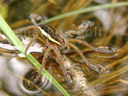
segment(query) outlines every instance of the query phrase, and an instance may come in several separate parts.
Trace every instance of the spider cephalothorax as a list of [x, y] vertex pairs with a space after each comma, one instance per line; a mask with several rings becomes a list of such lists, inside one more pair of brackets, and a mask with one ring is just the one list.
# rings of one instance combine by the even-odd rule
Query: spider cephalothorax
[[[51, 37], [52, 38], [57, 42], [54, 42], [54, 43], [60, 45], [60, 46], [65, 44], [64, 38], [63, 38], [58, 34], [56, 34], [54, 29], [49, 25], [42, 25], [44, 24], [40, 25], [40, 28], [44, 30], [45, 30], [45, 32], [49, 34]], [[51, 43], [53, 43], [53, 40], [52, 42], [50, 39], [50, 38], [48, 38]], [[44, 36], [43, 33], [42, 35]]]

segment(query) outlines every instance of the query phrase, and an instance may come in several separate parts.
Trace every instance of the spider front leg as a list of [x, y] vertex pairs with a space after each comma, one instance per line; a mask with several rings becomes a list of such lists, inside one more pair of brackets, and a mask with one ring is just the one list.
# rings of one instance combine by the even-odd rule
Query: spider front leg
[[33, 42], [37, 40], [37, 39], [43, 43], [45, 43], [41, 37], [35, 36], [29, 43], [26, 48], [25, 51], [25, 56], [27, 53], [28, 48], [29, 49]]
[[[43, 69], [45, 65], [46, 59], [51, 49], [49, 48], [43, 47], [43, 50], [42, 51], [44, 54], [42, 61], [42, 64], [39, 72], [38, 73], [38, 74], [35, 80], [34, 79], [34, 83], [31, 85], [34, 85], [38, 80]], [[43, 39], [37, 36], [35, 36], [29, 43], [26, 48], [25, 51], [25, 56], [27, 53], [27, 51], [35, 40], [37, 39], [44, 43], [44, 41], [42, 40]]]
[[100, 53], [115, 53], [113, 51], [109, 51], [99, 50], [91, 45], [85, 41], [76, 39], [68, 39], [69, 42], [74, 43], [78, 43], [82, 44], [87, 47], [88, 47], [93, 50]]
[[76, 46], [71, 43], [68, 43], [68, 45], [74, 49], [74, 50], [78, 52], [78, 53], [81, 57], [88, 67], [89, 67], [93, 70], [99, 73], [100, 73], [100, 72], [97, 67], [89, 63], [87, 59], [85, 57], [82, 51]]
[[29, 43], [26, 48], [25, 51], [25, 56], [27, 53], [27, 51], [32, 44], [37, 38], [37, 36], [35, 36]]
[[42, 51], [44, 54], [42, 60], [42, 64], [40, 68], [40, 71], [38, 73], [38, 75], [37, 75], [35, 80], [34, 81], [33, 85], [35, 85], [35, 84], [39, 79], [42, 71], [45, 65], [46, 61], [46, 60], [51, 49], [46, 47], [44, 47]]
[[14, 30], [15, 33], [18, 33], [24, 31], [22, 32], [27, 31], [32, 29], [35, 30], [33, 29], [37, 30], [37, 27], [32, 25], [30, 26], [29, 26], [21, 28]]
[[61, 65], [63, 73], [67, 82], [70, 87], [71, 85], [70, 80], [68, 78], [66, 70], [64, 66], [64, 65], [63, 61], [62, 56], [58, 48], [56, 47], [55, 46], [53, 50], [57, 57], [59, 61], [60, 66]]

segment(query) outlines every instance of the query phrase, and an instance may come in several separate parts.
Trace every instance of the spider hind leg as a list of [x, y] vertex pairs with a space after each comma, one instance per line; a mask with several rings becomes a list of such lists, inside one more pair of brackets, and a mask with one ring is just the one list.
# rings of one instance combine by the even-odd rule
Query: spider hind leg
[[38, 74], [35, 79], [32, 85], [35, 85], [39, 79], [42, 71], [43, 71], [44, 65], [45, 67], [46, 60], [51, 49], [46, 47], [44, 47], [42, 51], [44, 54], [43, 58], [42, 59], [42, 64], [38, 73]]
[[64, 65], [64, 60], [63, 62], [62, 56], [60, 52], [56, 46], [54, 49], [55, 50], [53, 50], [56, 55], [58, 59], [59, 63], [61, 66], [63, 73], [68, 85], [71, 86], [71, 83], [69, 79]]
[[83, 53], [78, 47], [71, 43], [68, 43], [69, 46], [73, 48], [77, 53], [78, 51], [78, 53], [83, 60], [89, 68], [90, 68], [94, 71], [98, 73], [101, 73], [99, 69], [100, 68], [98, 68], [95, 66], [89, 63], [87, 59], [85, 57]]
[[105, 54], [116, 53], [114, 51], [110, 51], [98, 49], [94, 47], [87, 42], [82, 40], [74, 39], [68, 39], [69, 42], [74, 43], [78, 43], [83, 45], [95, 51], [96, 52], [102, 53]]

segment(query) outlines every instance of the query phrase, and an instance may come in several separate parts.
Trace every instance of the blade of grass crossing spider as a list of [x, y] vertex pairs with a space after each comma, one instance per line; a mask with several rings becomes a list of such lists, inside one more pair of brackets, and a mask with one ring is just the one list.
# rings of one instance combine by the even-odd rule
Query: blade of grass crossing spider
[[[40, 74], [45, 75], [46, 78], [51, 81], [54, 85], [55, 86], [57, 87], [59, 91], [65, 94], [64, 96], [70, 96], [62, 87], [49, 73], [44, 69], [43, 69], [42, 73]], [[28, 54], [27, 56], [26, 54], [26, 58], [29, 60], [30, 58], [31, 60], [30, 59], [31, 63], [35, 64], [35, 67], [39, 70], [40, 70], [40, 66], [41, 66], [39, 63], [32, 55]], [[48, 79], [49, 78], [51, 79]]]
[[69, 16], [76, 15], [80, 14], [94, 11], [102, 9], [111, 8], [113, 7], [124, 6], [128, 5], [128, 2], [120, 2], [116, 3], [112, 3], [99, 5], [89, 7], [85, 8], [84, 8], [77, 10], [71, 12], [65, 13], [61, 15], [56, 16], [52, 18], [48, 19], [45, 21], [39, 24], [44, 24], [48, 23], [61, 19], [65, 18]]
[[11, 29], [8, 24], [4, 21], [3, 17], [0, 15], [0, 28], [3, 32], [8, 38], [14, 46], [18, 49], [20, 53], [24, 54], [24, 47], [20, 41], [18, 39], [15, 34]]
[[[0, 14], [0, 28], [9, 39], [14, 46], [16, 46], [16, 47], [21, 54], [24, 54], [25, 50], [24, 46], [22, 44], [16, 36], [15, 34], [6, 22]], [[58, 82], [44, 69], [43, 70], [41, 74], [45, 76], [48, 80], [50, 80], [53, 85], [56, 86], [57, 89], [65, 96], [70, 96]], [[29, 55], [26, 55], [26, 58], [39, 70], [41, 65], [40, 64], [31, 54], [27, 54]]]

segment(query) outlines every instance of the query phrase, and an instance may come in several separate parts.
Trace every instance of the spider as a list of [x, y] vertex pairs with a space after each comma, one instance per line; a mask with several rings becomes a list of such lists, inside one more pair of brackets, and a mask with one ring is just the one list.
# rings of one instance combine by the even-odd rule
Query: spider
[[[35, 17], [30, 17], [33, 24], [34, 22], [34, 25], [32, 26], [30, 26], [26, 28], [26, 27], [16, 30], [16, 31], [30, 29], [36, 29], [38, 34], [33, 37], [33, 38], [27, 46], [25, 52], [26, 55], [27, 53], [27, 51], [32, 44], [35, 40], [40, 40], [38, 41], [42, 42], [43, 46], [42, 53], [43, 53], [42, 64], [37, 76], [36, 79], [35, 79], [33, 84], [35, 84], [38, 80], [40, 77], [40, 75], [45, 65], [46, 61], [46, 60], [51, 53], [52, 55], [52, 51], [56, 56], [56, 58], [61, 66], [64, 76], [69, 86], [70, 84], [71, 86], [69, 79], [68, 81], [67, 73], [65, 69], [63, 61], [62, 50], [67, 49], [73, 48], [80, 56], [83, 60], [86, 65], [93, 70], [99, 73], [100, 72], [98, 68], [95, 66], [89, 63], [87, 59], [85, 57], [82, 51], [75, 45], [72, 43], [78, 43], [90, 48], [91, 49], [97, 52], [104, 53], [110, 53], [108, 52], [103, 50], [99, 50], [91, 45], [85, 41], [72, 38], [68, 38], [64, 37], [68, 35], [62, 34], [60, 37], [60, 35], [55, 33], [55, 31], [51, 26], [42, 24], [40, 25], [38, 25], [35, 21]], [[73, 32], [73, 34], [78, 34], [75, 32]], [[71, 35], [72, 33], [71, 31], [71, 33], [69, 32]]]

